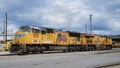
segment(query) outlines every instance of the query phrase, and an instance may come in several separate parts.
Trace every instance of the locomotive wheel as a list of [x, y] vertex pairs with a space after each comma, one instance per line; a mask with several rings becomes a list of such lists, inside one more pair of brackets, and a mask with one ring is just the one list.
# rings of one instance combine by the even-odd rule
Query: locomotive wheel
[[72, 49], [68, 49], [68, 52], [73, 52], [73, 50]]
[[40, 53], [43, 53], [43, 51], [40, 51]]
[[26, 52], [20, 52], [22, 53], [18, 53], [18, 55], [26, 55], [28, 53]]
[[93, 47], [92, 45], [90, 48], [90, 51], [94, 51], [95, 49], [94, 45]]
[[68, 52], [67, 48], [66, 50], [63, 50], [63, 52]]

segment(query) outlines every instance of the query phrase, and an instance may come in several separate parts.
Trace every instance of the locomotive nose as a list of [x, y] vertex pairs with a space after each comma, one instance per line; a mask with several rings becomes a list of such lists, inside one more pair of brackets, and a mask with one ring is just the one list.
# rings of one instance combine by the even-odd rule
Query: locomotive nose
[[15, 37], [18, 38], [26, 35], [24, 34], [16, 34]]
[[19, 31], [15, 32], [14, 36], [15, 38], [19, 38], [25, 36], [27, 34], [24, 32]]

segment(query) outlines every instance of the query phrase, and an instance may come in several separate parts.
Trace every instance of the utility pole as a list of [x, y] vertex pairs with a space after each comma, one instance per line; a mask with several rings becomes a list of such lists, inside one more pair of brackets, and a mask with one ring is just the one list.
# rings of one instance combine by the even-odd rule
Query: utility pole
[[7, 13], [5, 13], [5, 17], [6, 21], [4, 22], [6, 22], [5, 26], [6, 30], [5, 31], [5, 37], [6, 35], [5, 40], [7, 45]]
[[68, 31], [70, 31], [70, 25], [68, 28]]
[[85, 24], [85, 31], [87, 34], [87, 24]]
[[7, 22], [3, 21], [3, 25], [4, 23], [3, 28], [4, 28], [3, 33], [3, 41], [6, 42], [6, 23]]
[[90, 14], [90, 34], [92, 34], [92, 14]]
[[70, 33], [70, 24], [68, 22], [68, 30]]

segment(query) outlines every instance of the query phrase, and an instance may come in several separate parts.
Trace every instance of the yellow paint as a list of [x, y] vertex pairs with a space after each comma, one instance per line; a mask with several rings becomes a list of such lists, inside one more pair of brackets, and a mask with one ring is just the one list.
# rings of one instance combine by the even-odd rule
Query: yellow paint
[[[97, 35], [83, 34], [81, 34], [79, 38], [75, 37], [69, 37], [69, 33], [67, 32], [60, 32], [48, 33], [44, 34], [38, 33], [31, 33], [33, 32], [27, 33], [18, 31], [18, 32], [15, 33], [15, 37], [12, 42], [12, 44], [45, 44], [60, 45], [97, 45], [95, 44], [104, 45], [112, 45], [112, 40], [109, 38], [102, 37]], [[18, 34], [24, 35], [20, 37], [16, 37], [17, 33]], [[58, 35], [62, 36], [58, 39]]]

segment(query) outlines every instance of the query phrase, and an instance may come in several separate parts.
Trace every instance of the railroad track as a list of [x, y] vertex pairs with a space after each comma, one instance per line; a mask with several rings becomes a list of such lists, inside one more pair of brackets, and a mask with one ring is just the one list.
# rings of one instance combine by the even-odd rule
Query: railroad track
[[[116, 52], [120, 52], [120, 48], [114, 48], [111, 50], [107, 50], [93, 51], [87, 51], [73, 52], [69, 52], [55, 51], [45, 51], [42, 53], [32, 53], [26, 55], [31, 55], [44, 54], [58, 54], [56, 53], [65, 54], [103, 54]], [[0, 52], [0, 56], [13, 56], [18, 54], [15, 54], [7, 52]]]
[[120, 62], [116, 63], [112, 64], [114, 63], [104, 65], [98, 66], [94, 68], [120, 68]]
[[16, 54], [12, 54], [8, 52], [0, 52], [0, 56], [11, 56]]

